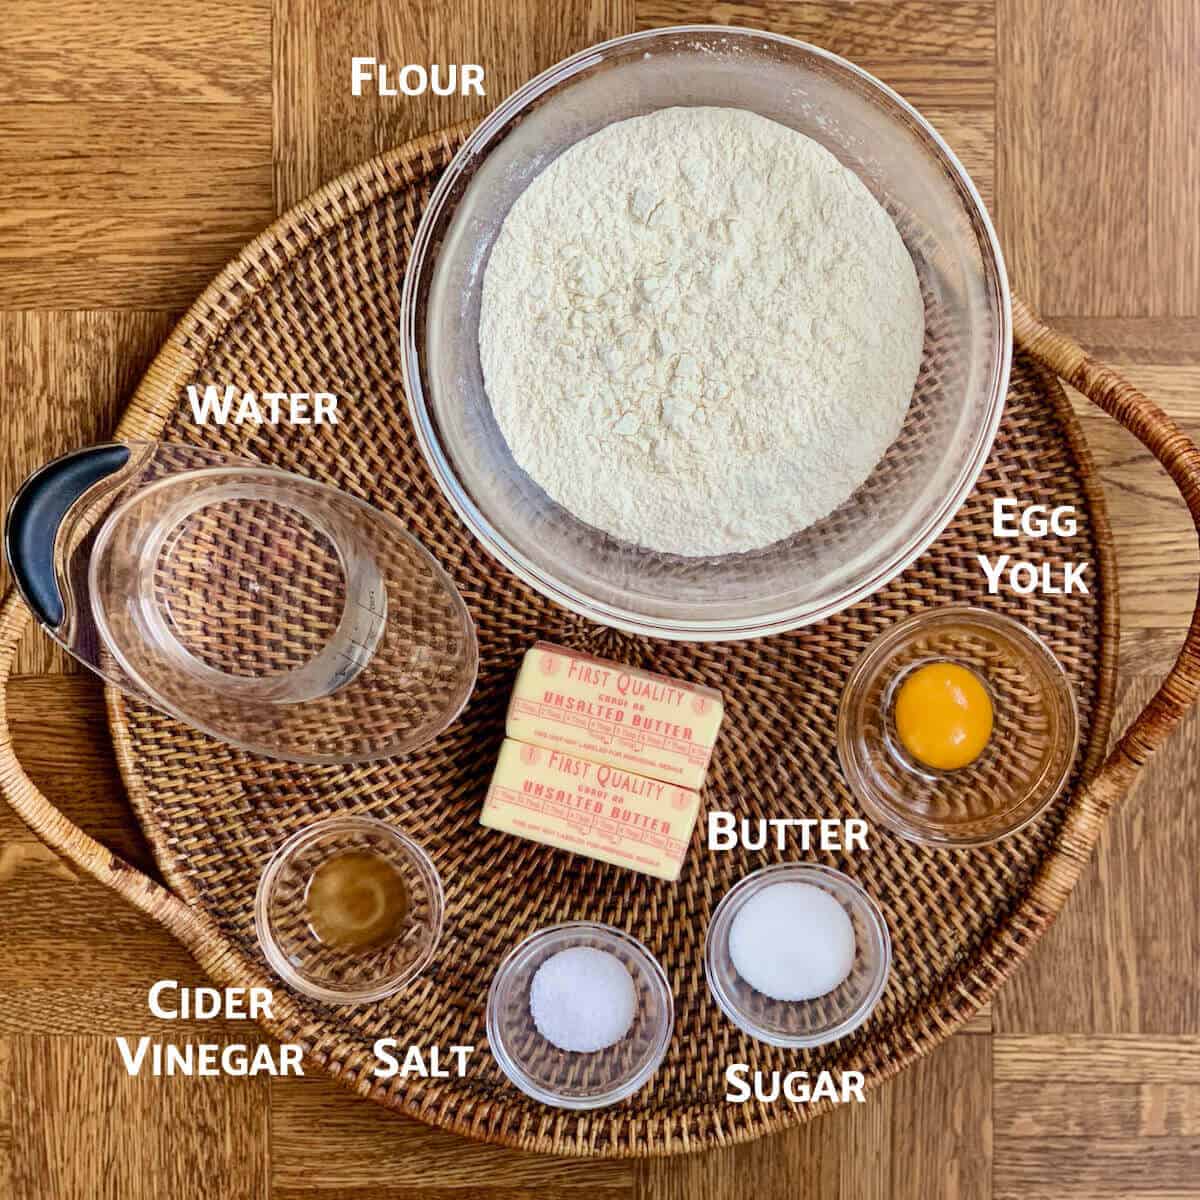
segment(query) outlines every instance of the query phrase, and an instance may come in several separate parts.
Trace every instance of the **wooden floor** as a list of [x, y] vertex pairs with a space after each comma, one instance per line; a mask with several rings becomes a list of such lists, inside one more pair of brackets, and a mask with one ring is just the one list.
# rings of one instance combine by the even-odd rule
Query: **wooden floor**
[[[1046, 315], [1124, 369], [1200, 438], [1200, 5], [1194, 0], [824, 0], [696, 4], [675, 0], [445, 0], [6, 0], [0, 31], [0, 500], [43, 459], [105, 435], [136, 379], [182, 309], [220, 265], [277, 213], [350, 164], [414, 134], [481, 110], [481, 102], [352, 98], [349, 57], [485, 64], [489, 104], [565, 53], [634, 28], [688, 21], [738, 22], [790, 33], [852, 57], [901, 91], [940, 127], [994, 207], [1016, 288]], [[1120, 814], [1057, 927], [979, 1021], [862, 1105], [790, 1134], [727, 1152], [651, 1164], [562, 1162], [481, 1147], [387, 1114], [322, 1082], [129, 1081], [119, 1066], [113, 1035], [163, 1031], [145, 1013], [145, 987], [160, 976], [200, 983], [199, 972], [172, 940], [43, 850], [6, 808], [0, 815], [0, 1196], [366, 1200], [588, 1196], [1011, 1200], [1200, 1198], [1200, 721], [1189, 722]], [[1086, 431], [1101, 465], [1119, 545], [1123, 618], [1119, 723], [1144, 703], [1171, 660], [1196, 594], [1197, 553], [1187, 520], [1166, 480], [1129, 436], [1085, 408]], [[37, 782], [89, 830], [149, 867], [115, 774], [98, 687], [35, 634], [22, 648], [12, 704], [21, 752]]]

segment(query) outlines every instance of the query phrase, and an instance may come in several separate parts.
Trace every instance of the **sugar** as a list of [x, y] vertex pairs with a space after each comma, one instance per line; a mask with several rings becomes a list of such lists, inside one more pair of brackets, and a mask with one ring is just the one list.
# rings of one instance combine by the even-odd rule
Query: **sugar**
[[811, 1000], [830, 992], [845, 980], [853, 966], [856, 941], [850, 916], [832, 895], [811, 883], [781, 882], [767, 887], [746, 901], [733, 920], [729, 937], [729, 951], [734, 967], [745, 982], [770, 998], [783, 1001]]
[[530, 1006], [534, 1022], [541, 1035], [559, 1049], [570, 1052], [591, 1053], [612, 1045], [624, 1038], [632, 1025], [637, 1005], [634, 983], [627, 968], [613, 954], [592, 947], [576, 946], [556, 953], [541, 964], [534, 976], [530, 992]]

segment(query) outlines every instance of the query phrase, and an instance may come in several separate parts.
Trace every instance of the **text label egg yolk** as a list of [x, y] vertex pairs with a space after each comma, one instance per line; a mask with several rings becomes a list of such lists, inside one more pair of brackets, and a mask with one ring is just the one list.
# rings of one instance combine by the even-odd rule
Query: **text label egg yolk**
[[895, 703], [894, 716], [897, 735], [905, 750], [921, 764], [939, 770], [954, 770], [968, 765], [980, 755], [989, 741], [993, 728], [993, 707], [988, 691], [974, 671], [954, 663], [938, 662], [923, 666], [912, 672], [901, 685]]

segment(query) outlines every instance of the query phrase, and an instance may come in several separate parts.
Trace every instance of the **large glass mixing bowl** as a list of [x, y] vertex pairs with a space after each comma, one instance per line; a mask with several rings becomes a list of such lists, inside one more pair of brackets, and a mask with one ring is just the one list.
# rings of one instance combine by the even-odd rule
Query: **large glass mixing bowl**
[[[936, 131], [896, 93], [846, 60], [789, 38], [749, 30], [702, 26], [660, 29], [624, 37], [579, 53], [524, 85], [478, 126], [439, 181], [420, 223], [404, 287], [405, 376], [410, 406], [421, 445], [442, 490], [482, 544], [509, 569], [553, 600], [596, 621], [639, 633], [689, 640], [724, 640], [762, 635], [821, 620], [881, 587], [931, 543], [965, 499], [987, 458], [1003, 409], [1011, 358], [1011, 313], [1006, 275], [993, 227], [972, 181]], [[577, 519], [548, 496], [515, 462], [493, 415], [481, 373], [478, 334], [482, 281], [491, 248], [514, 201], [541, 171], [570, 146], [612, 122], [676, 105], [749, 109], [817, 140], [856, 173], [893, 218], [916, 265], [926, 307], [925, 355], [902, 434], [863, 485], [832, 515], [789, 538], [752, 552], [705, 558], [676, 557], [620, 541]], [[599, 481], [602, 464], [579, 463]]]

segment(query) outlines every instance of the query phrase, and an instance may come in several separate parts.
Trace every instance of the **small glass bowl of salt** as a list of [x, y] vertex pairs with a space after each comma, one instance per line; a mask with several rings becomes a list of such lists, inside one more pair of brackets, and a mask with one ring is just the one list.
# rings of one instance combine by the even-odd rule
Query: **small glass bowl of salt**
[[674, 1021], [673, 996], [665, 972], [643, 943], [618, 929], [592, 922], [572, 922], [539, 930], [512, 950], [498, 968], [488, 996], [487, 1039], [499, 1067], [520, 1090], [546, 1105], [577, 1110], [605, 1107], [634, 1094], [650, 1079], [662, 1061], [672, 1035]]
[[709, 987], [720, 1008], [738, 1027], [756, 1039], [777, 1046], [799, 1048], [819, 1046], [847, 1035], [867, 1019], [883, 992], [891, 966], [891, 943], [886, 923], [877, 905], [855, 881], [837, 870], [814, 864], [782, 864], [761, 869], [743, 879], [725, 895], [713, 914], [706, 941], [705, 968]]

